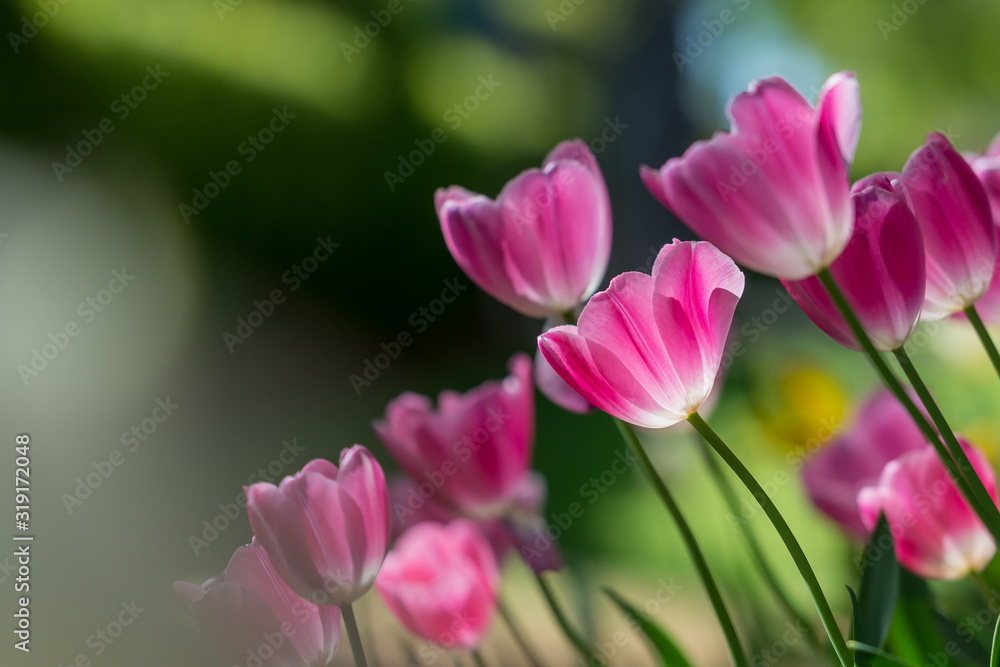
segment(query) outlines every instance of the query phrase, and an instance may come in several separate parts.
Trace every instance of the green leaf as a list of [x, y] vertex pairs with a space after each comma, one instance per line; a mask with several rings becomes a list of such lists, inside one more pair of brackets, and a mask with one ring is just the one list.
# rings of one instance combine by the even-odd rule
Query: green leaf
[[895, 664], [903, 665], [907, 667], [916, 667], [915, 665], [897, 656], [876, 647], [854, 640], [848, 642], [848, 647], [857, 652], [881, 658]]
[[605, 587], [604, 592], [625, 613], [627, 618], [633, 619], [662, 659], [664, 667], [691, 667], [691, 664], [665, 631], [643, 612], [627, 602], [618, 593]]
[[[887, 522], [883, 514], [879, 519], [869, 541], [864, 550], [860, 564], [860, 591], [857, 601], [857, 609], [853, 634], [855, 640], [862, 644], [881, 649], [886, 641], [899, 596], [899, 566], [896, 559], [892, 536]], [[871, 664], [870, 653], [863, 653], [857, 660], [857, 664], [862, 667]]]

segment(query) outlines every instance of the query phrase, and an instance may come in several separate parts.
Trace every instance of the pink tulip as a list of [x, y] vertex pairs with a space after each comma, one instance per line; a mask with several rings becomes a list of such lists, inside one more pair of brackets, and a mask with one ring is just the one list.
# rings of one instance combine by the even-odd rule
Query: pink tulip
[[582, 141], [575, 140], [561, 143], [547, 156], [541, 169], [528, 169], [508, 183], [495, 201], [457, 186], [438, 190], [434, 198], [447, 247], [462, 270], [482, 289], [503, 303], [530, 317], [541, 317], [569, 311], [588, 298], [601, 283], [610, 255], [612, 228], [610, 204], [605, 183], [596, 160]]
[[388, 607], [403, 626], [416, 635], [446, 648], [477, 649], [488, 631], [496, 610], [500, 576], [496, 560], [488, 543], [474, 523], [461, 519], [457, 519], [446, 525], [431, 523], [419, 524], [406, 532], [386, 558], [383, 568], [376, 582], [376, 588]]
[[[952, 580], [983, 570], [996, 553], [996, 544], [989, 532], [955, 486], [933, 448], [928, 445], [920, 449], [906, 453], [885, 466], [877, 484], [863, 488], [858, 495], [858, 504], [864, 524], [869, 530], [873, 529], [881, 512], [885, 514], [893, 537], [897, 558], [902, 565], [923, 578]], [[984, 483], [994, 503], [998, 500], [994, 473], [985, 457], [977, 450], [963, 442], [973, 467]]]
[[926, 320], [940, 319], [974, 304], [985, 293], [990, 282], [997, 258], [997, 233], [994, 227], [989, 201], [983, 186], [970, 166], [955, 150], [942, 134], [931, 133], [922, 147], [914, 152], [906, 164], [902, 173], [903, 191], [921, 229], [926, 257], [927, 285], [922, 318]]
[[490, 381], [464, 394], [446, 390], [440, 394], [436, 411], [429, 397], [407, 392], [388, 404], [384, 419], [373, 423], [376, 433], [402, 468], [417, 482], [430, 484], [435, 490], [435, 496], [456, 511], [473, 518], [497, 518], [505, 516], [514, 504], [521, 484], [531, 465], [534, 440], [534, 390], [531, 379], [531, 362], [527, 355], [517, 353], [509, 362], [510, 376], [500, 381]]
[[207, 635], [222, 643], [238, 664], [255, 664], [270, 667], [324, 667], [331, 664], [341, 638], [340, 611], [337, 607], [318, 606], [301, 598], [286, 585], [274, 570], [264, 549], [257, 543], [237, 549], [223, 574], [198, 586], [184, 582], [174, 582], [175, 595], [188, 609]]
[[[997, 135], [987, 152], [981, 156], [970, 156], [966, 158], [983, 185], [991, 205], [992, 214], [995, 226], [1000, 230], [1000, 135]], [[1000, 274], [1000, 251], [993, 271], [993, 277], [987, 290], [981, 298], [975, 304], [976, 309], [982, 319], [987, 323], [994, 324], [1000, 323]]]
[[[830, 267], [830, 271], [877, 349], [884, 351], [894, 351], [906, 342], [917, 326], [924, 301], [926, 279], [923, 242], [916, 220], [903, 198], [895, 193], [891, 174], [875, 174], [855, 184], [852, 194], [856, 222], [852, 237], [846, 248]], [[814, 276], [800, 281], [782, 281], [790, 294], [815, 324], [842, 345], [860, 352], [861, 346], [818, 278]]]
[[292, 589], [301, 596], [319, 604], [347, 605], [359, 598], [372, 586], [387, 550], [390, 525], [388, 489], [382, 468], [368, 450], [359, 445], [341, 451], [340, 468], [328, 461], [320, 459], [312, 460], [299, 473], [284, 479], [278, 487], [267, 483], [256, 483], [247, 490], [249, 519], [256, 539], [268, 552], [275, 569]]
[[841, 72], [827, 79], [815, 109], [783, 79], [774, 77], [752, 83], [749, 91], [736, 96], [728, 109], [733, 125], [730, 133], [717, 133], [711, 140], [695, 142], [681, 157], [668, 160], [659, 171], [643, 166], [640, 174], [649, 191], [698, 235], [716, 245], [742, 265], [765, 274], [791, 280], [803, 279], [830, 265], [849, 242], [854, 222], [849, 196], [848, 170], [858, 140], [861, 114], [857, 82], [852, 74]]
[[869, 531], [861, 519], [857, 503], [858, 493], [862, 488], [876, 483], [886, 464], [905, 453], [923, 449], [927, 442], [907, 411], [888, 390], [880, 389], [867, 398], [853, 426], [807, 460], [802, 469], [802, 478], [806, 493], [817, 508], [838, 524], [849, 534], [861, 540], [866, 539]]
[[[540, 392], [552, 402], [562, 408], [578, 414], [586, 414], [593, 410], [593, 406], [559, 376], [539, 350], [535, 355], [534, 364], [535, 382]], [[543, 328], [543, 333], [559, 326], [564, 326], [567, 322], [563, 316], [552, 316], [547, 319]]]
[[744, 277], [731, 259], [707, 242], [682, 242], [677, 240], [661, 249], [650, 275], [631, 271], [615, 277], [608, 289], [595, 295], [583, 309], [577, 326], [560, 326], [540, 336], [538, 346], [550, 364], [569, 385], [599, 409], [632, 424], [646, 428], [665, 428], [686, 419], [708, 398], [716, 381], [735, 307], [744, 289]]
[[[556, 571], [563, 569], [563, 562], [557, 546], [544, 532], [547, 527], [542, 516], [547, 491], [545, 481], [539, 474], [532, 472], [525, 476], [516, 494], [514, 504], [507, 517], [482, 519], [476, 522], [480, 530], [489, 542], [499, 564], [512, 551], [516, 551], [535, 572]], [[429, 482], [419, 483], [407, 477], [398, 477], [390, 481], [390, 496], [392, 504], [392, 536], [394, 541], [414, 526], [426, 522], [446, 524], [458, 517], [455, 512], [434, 498], [435, 488]]]

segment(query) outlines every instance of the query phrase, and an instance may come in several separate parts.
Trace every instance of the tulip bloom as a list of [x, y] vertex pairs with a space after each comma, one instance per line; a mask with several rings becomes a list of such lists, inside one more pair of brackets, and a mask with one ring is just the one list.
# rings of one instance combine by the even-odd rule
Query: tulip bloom
[[500, 576], [497, 563], [489, 544], [474, 523], [460, 518], [446, 525], [431, 523], [419, 524], [406, 532], [386, 558], [383, 568], [376, 582], [376, 588], [388, 607], [404, 627], [416, 635], [446, 648], [477, 649], [488, 631], [496, 610]]
[[301, 598], [286, 585], [274, 570], [264, 549], [257, 543], [237, 549], [222, 575], [197, 586], [184, 582], [174, 582], [175, 595], [188, 609], [206, 634], [221, 642], [236, 662], [250, 664], [251, 659], [268, 667], [324, 667], [331, 664], [339, 646], [341, 634], [340, 611], [337, 607], [318, 606]]
[[407, 392], [388, 404], [384, 418], [373, 425], [378, 436], [402, 468], [416, 481], [432, 485], [438, 498], [456, 511], [475, 519], [504, 517], [516, 502], [520, 487], [531, 465], [534, 440], [534, 390], [531, 379], [532, 364], [526, 354], [516, 354], [509, 362], [510, 376], [500, 381], [490, 381], [464, 394], [448, 390], [440, 394], [436, 411], [429, 397]]
[[622, 420], [644, 428], [665, 428], [686, 419], [710, 396], [719, 370], [734, 311], [744, 287], [744, 277], [731, 259], [707, 242], [681, 242], [677, 240], [661, 249], [650, 275], [631, 271], [615, 277], [608, 289], [595, 295], [582, 310], [577, 326], [559, 326], [539, 337], [539, 348], [551, 365], [568, 384], [598, 408]]
[[247, 490], [249, 520], [257, 541], [266, 549], [275, 569], [292, 589], [301, 596], [319, 604], [347, 605], [359, 598], [372, 586], [387, 550], [390, 525], [388, 489], [382, 468], [366, 448], [356, 445], [341, 452], [340, 469], [329, 461], [318, 459], [309, 462], [300, 472], [281, 481], [280, 486], [258, 482]]
[[[1000, 228], [1000, 135], [998, 135], [984, 156], [969, 156], [968, 161], [983, 185], [990, 203], [995, 227]], [[976, 303], [977, 312], [984, 321], [991, 324], [1000, 323], [1000, 264], [1000, 252], [998, 252], [997, 261], [993, 271], [993, 278], [986, 292]]]
[[[593, 410], [593, 406], [559, 376], [539, 350], [535, 355], [534, 364], [534, 371], [535, 381], [539, 391], [555, 404], [571, 412], [579, 414], [586, 414]], [[552, 316], [547, 319], [543, 328], [543, 333], [552, 329], [566, 324], [565, 318], [561, 316]]]
[[922, 147], [913, 153], [903, 169], [902, 176], [905, 196], [919, 223], [923, 237], [926, 260], [927, 284], [922, 318], [926, 320], [940, 319], [974, 304], [987, 291], [997, 259], [997, 234], [986, 192], [973, 170], [942, 134], [931, 133]]
[[752, 83], [749, 92], [738, 94], [730, 104], [731, 133], [717, 133], [711, 140], [695, 142], [681, 157], [668, 160], [659, 171], [643, 166], [640, 174], [648, 190], [692, 230], [750, 269], [787, 280], [801, 280], [832, 264], [851, 238], [854, 220], [849, 194], [848, 172], [858, 139], [861, 113], [856, 79], [849, 73], [837, 73], [825, 83], [815, 109], [783, 79], [774, 77]]
[[[864, 525], [870, 530], [874, 528], [880, 514], [884, 513], [893, 536], [897, 558], [902, 565], [924, 578], [952, 580], [983, 570], [996, 554], [996, 544], [989, 532], [955, 486], [933, 448], [928, 445], [923, 448], [904, 454], [885, 466], [877, 484], [863, 488], [858, 495], [858, 504]], [[980, 452], [963, 442], [975, 472], [983, 481], [994, 503], [997, 499], [996, 480], [990, 464]]]
[[870, 528], [863, 523], [856, 499], [861, 489], [876, 483], [884, 467], [891, 461], [906, 453], [923, 449], [928, 443], [906, 410], [888, 390], [880, 389], [867, 399], [852, 427], [806, 461], [802, 469], [802, 477], [806, 494], [818, 509], [838, 524], [849, 534], [861, 540], [867, 539]]
[[[851, 241], [830, 267], [830, 271], [876, 348], [882, 351], [892, 351], [902, 346], [917, 327], [924, 300], [926, 278], [923, 241], [917, 221], [903, 198], [895, 193], [891, 174], [876, 174], [858, 182], [854, 187], [851, 198], [855, 209], [855, 226]], [[815, 324], [840, 344], [860, 352], [861, 346], [819, 279], [814, 276], [800, 281], [782, 281], [790, 294]]]
[[610, 255], [612, 228], [610, 204], [606, 186], [596, 160], [583, 142], [576, 140], [561, 143], [547, 156], [541, 169], [528, 169], [508, 183], [495, 201], [457, 186], [437, 190], [435, 203], [446, 243], [454, 259], [473, 282], [496, 299], [527, 316], [539, 318], [569, 311], [588, 298], [601, 283]]

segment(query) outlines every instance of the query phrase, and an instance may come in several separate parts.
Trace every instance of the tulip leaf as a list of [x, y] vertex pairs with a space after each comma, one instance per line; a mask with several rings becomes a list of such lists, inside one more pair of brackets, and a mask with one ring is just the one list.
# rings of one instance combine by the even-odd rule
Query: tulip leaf
[[646, 614], [626, 601], [618, 593], [605, 587], [604, 592], [625, 614], [627, 619], [632, 619], [656, 651], [661, 659], [664, 667], [691, 667], [691, 664], [667, 633]]
[[[853, 632], [853, 639], [862, 644], [880, 649], [886, 641], [899, 595], [899, 567], [895, 554], [892, 536], [887, 522], [883, 514], [879, 519], [865, 548], [860, 563], [860, 592], [855, 601], [852, 591], [852, 603], [856, 604]], [[857, 657], [858, 667], [864, 667], [871, 664], [870, 653], [863, 653]]]
[[907, 667], [916, 667], [915, 665], [899, 657], [881, 649], [853, 640], [848, 641], [848, 647], [857, 652], [881, 658], [894, 664], [903, 665]]

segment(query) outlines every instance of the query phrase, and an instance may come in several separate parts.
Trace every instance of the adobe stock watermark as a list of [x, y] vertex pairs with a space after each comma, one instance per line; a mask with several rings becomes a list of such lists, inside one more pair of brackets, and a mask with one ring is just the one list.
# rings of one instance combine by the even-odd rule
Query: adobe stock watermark
[[22, 16], [20, 32], [8, 32], [7, 36], [14, 53], [17, 54], [22, 46], [26, 44], [33, 38], [38, 35], [40, 29], [46, 26], [61, 10], [62, 6], [68, 5], [71, 0], [38, 0], [39, 10], [30, 15]]
[[[104, 141], [105, 137], [116, 130], [115, 121], [110, 117], [105, 117], [98, 122], [94, 128], [81, 130], [82, 139], [75, 144], [65, 146], [66, 152], [63, 162], [53, 161], [51, 165], [58, 182], [62, 182], [65, 176], [71, 173], [82, 164], [84, 158], [90, 155]], [[147, 98], [148, 94], [157, 88], [171, 73], [162, 71], [160, 65], [145, 67], [146, 74], [138, 84], [114, 99], [110, 105], [110, 110], [119, 121], [124, 121]]]
[[[93, 660], [103, 655], [124, 633], [126, 629], [132, 626], [141, 614], [145, 612], [145, 607], [140, 607], [136, 599], [120, 602], [120, 609], [114, 618], [102, 627], [98, 628], [86, 638], [85, 645], [91, 652], [81, 652], [77, 654], [67, 663], [65, 667], [91, 667]], [[63, 667], [60, 663], [59, 667]]]
[[125, 463], [127, 455], [134, 453], [155, 434], [161, 424], [167, 421], [181, 406], [167, 397], [153, 400], [154, 407], [149, 415], [122, 433], [120, 439], [122, 449], [114, 449], [104, 458], [91, 462], [92, 471], [75, 479], [76, 485], [71, 493], [63, 493], [61, 499], [69, 516], [80, 507]]
[[[398, 155], [398, 163], [395, 171], [389, 170], [384, 171], [384, 178], [391, 192], [395, 192], [396, 188], [405, 182], [435, 151], [438, 145], [443, 144], [449, 137], [449, 132], [443, 127], [437, 127], [425, 138], [414, 140], [415, 149], [404, 155]], [[494, 74], [478, 76], [478, 84], [470, 94], [444, 111], [441, 119], [453, 132], [458, 131], [461, 127], [482, 104], [492, 96], [496, 89], [502, 86], [502, 82], [494, 80]]]
[[887, 42], [891, 34], [900, 30], [905, 24], [928, 0], [903, 0], [902, 2], [891, 4], [892, 10], [887, 19], [881, 18], [875, 23], [883, 38]]
[[786, 622], [784, 631], [780, 638], [750, 657], [750, 664], [754, 667], [763, 667], [776, 664], [789, 653], [792, 648], [799, 644], [808, 633], [810, 629], [800, 620]]
[[551, 29], [556, 32], [558, 25], [565, 22], [576, 12], [577, 8], [584, 4], [588, 0], [562, 0], [556, 9], [559, 11], [551, 10], [546, 10], [545, 17], [548, 21]]
[[[246, 509], [246, 492], [244, 488], [232, 502], [218, 504], [219, 513], [202, 521], [196, 531], [189, 535], [188, 542], [196, 558], [230, 528]], [[245, 480], [244, 487], [248, 487], [257, 482], [276, 484], [286, 475], [296, 461], [306, 450], [306, 446], [298, 446], [296, 438], [292, 438], [290, 443], [288, 440], [283, 441], [281, 450], [268, 464], [260, 467]]]
[[[245, 343], [264, 322], [275, 313], [277, 307], [285, 303], [288, 296], [282, 288], [275, 288], [262, 300], [252, 300], [253, 307], [246, 316], [237, 317], [235, 329], [232, 333], [227, 331], [222, 334], [222, 340], [231, 354], [235, 352], [236, 347]], [[282, 273], [281, 283], [289, 286], [288, 292], [295, 292], [328, 260], [341, 244], [332, 242], [332, 234], [324, 238], [316, 237], [316, 245], [311, 253]]]
[[296, 118], [297, 114], [290, 113], [285, 105], [281, 110], [273, 107], [271, 118], [256, 132], [247, 136], [236, 148], [236, 153], [243, 158], [242, 162], [238, 159], [229, 159], [218, 172], [210, 171], [206, 181], [201, 188], [192, 188], [192, 198], [188, 204], [183, 202], [178, 205], [179, 211], [186, 224], [190, 224], [192, 216], [198, 216], [231, 183], [233, 178], [241, 173], [245, 165], [252, 163], [257, 157], [274, 140], [276, 136], [287, 128], [291, 120]]
[[379, 36], [384, 28], [387, 28], [395, 16], [400, 14], [412, 0], [406, 0], [406, 4], [401, 0], [387, 0], [384, 9], [372, 9], [369, 14], [375, 19], [362, 25], [356, 25], [354, 29], [354, 37], [352, 42], [341, 41], [340, 48], [348, 64], [370, 44], [372, 40]]
[[467, 289], [468, 285], [462, 282], [460, 276], [445, 280], [443, 288], [437, 298], [433, 299], [425, 306], [420, 307], [410, 315], [407, 321], [412, 329], [404, 329], [388, 342], [381, 342], [379, 346], [380, 351], [372, 357], [363, 360], [361, 373], [351, 374], [348, 378], [356, 395], [360, 396], [363, 388], [368, 387], [381, 376], [402, 353], [403, 349], [410, 346], [414, 340], [414, 336], [424, 333], [453, 302]]
[[[31, 380], [39, 375], [64, 351], [68, 348], [73, 339], [83, 331], [80, 324], [76, 319], [70, 319], [54, 333], [50, 331], [47, 335], [48, 341], [31, 350], [31, 357], [28, 363], [17, 365], [18, 375], [25, 386], [29, 386]], [[128, 270], [126, 266], [111, 271], [111, 278], [107, 283], [107, 287], [88, 297], [79, 303], [75, 311], [85, 325], [92, 323], [135, 278]]]
[[703, 20], [701, 24], [705, 27], [694, 35], [689, 35], [681, 46], [684, 51], [675, 50], [672, 55], [673, 60], [678, 69], [678, 73], [683, 73], [686, 66], [693, 64], [723, 33], [727, 27], [735, 22], [739, 14], [747, 9], [753, 0], [731, 0], [738, 9], [725, 8], [720, 11], [717, 17]]

